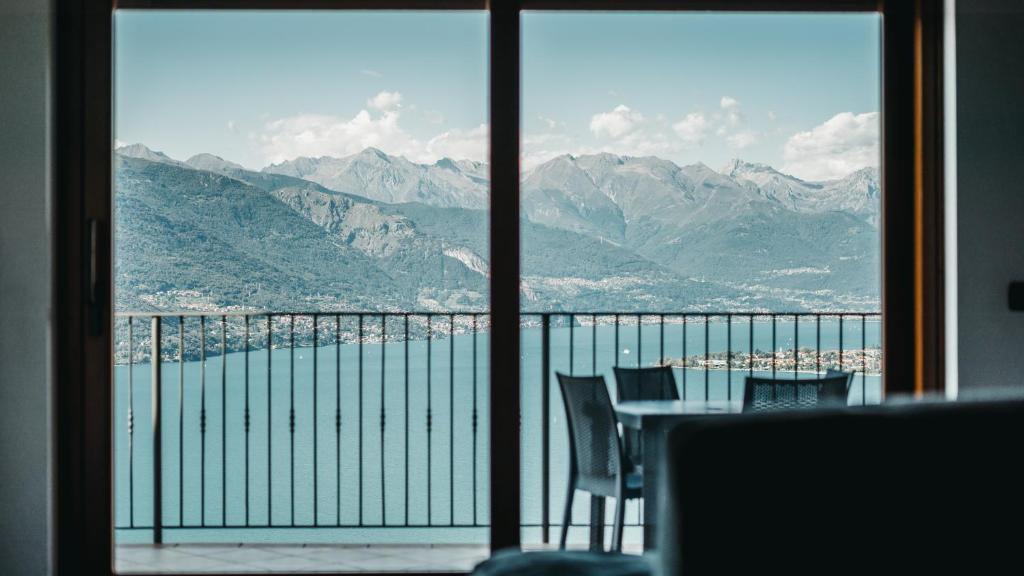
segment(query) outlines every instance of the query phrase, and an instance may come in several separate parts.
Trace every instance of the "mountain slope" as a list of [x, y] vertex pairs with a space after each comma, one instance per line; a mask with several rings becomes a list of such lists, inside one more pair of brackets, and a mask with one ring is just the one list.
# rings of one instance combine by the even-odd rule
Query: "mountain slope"
[[[578, 233], [539, 224], [523, 219], [521, 232], [522, 306], [530, 311], [553, 310], [670, 310], [715, 308], [724, 299], [734, 300], [742, 296], [740, 292], [722, 285], [689, 280], [658, 264], [616, 245]], [[442, 239], [450, 245], [465, 246], [476, 254], [487, 255], [488, 214], [484, 211], [433, 207], [412, 203], [384, 206], [383, 211], [404, 215], [415, 222], [419, 231]]]
[[323, 230], [263, 190], [225, 176], [137, 158], [116, 158], [116, 290], [119, 309], [167, 309], [197, 299], [217, 307], [245, 305], [260, 308], [277, 309], [354, 307], [368, 309], [407, 305], [411, 297], [369, 258], [357, 250], [332, 240]]
[[760, 298], [778, 298], [789, 302], [788, 307], [829, 307], [838, 302], [878, 303], [880, 238], [877, 223], [879, 192], [876, 169], [864, 169], [836, 182], [809, 183], [776, 171], [767, 166], [734, 161], [721, 173], [701, 164], [680, 167], [668, 161], [652, 157], [636, 158], [602, 154], [582, 157], [562, 156], [540, 166], [525, 179], [522, 187], [524, 213], [532, 220], [620, 243], [625, 247], [684, 276], [729, 284]]
[[487, 205], [489, 188], [487, 168], [482, 164], [465, 161], [458, 162], [445, 158], [432, 165], [416, 164], [401, 157], [390, 156], [374, 148], [368, 148], [359, 153], [341, 159], [328, 157], [312, 158], [303, 157], [264, 168], [264, 172], [292, 176], [318, 183], [332, 190], [356, 194], [386, 203], [417, 202], [440, 206], [482, 208]]
[[135, 158], [182, 167], [187, 167], [185, 163], [171, 158], [162, 152], [153, 150], [140, 143], [118, 147], [115, 152], [120, 156], [130, 158]]

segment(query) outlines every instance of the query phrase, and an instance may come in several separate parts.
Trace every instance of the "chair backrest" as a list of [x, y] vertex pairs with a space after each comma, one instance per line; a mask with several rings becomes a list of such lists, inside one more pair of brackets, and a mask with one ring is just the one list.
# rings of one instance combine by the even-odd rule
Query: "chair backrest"
[[614, 371], [617, 387], [617, 401], [650, 400], [679, 400], [679, 393], [671, 367], [666, 366], [643, 368], [628, 368], [614, 367]]
[[850, 389], [851, 388], [855, 372], [851, 371], [849, 372], [828, 368], [824, 377], [829, 378], [843, 376], [847, 376], [847, 393]]
[[829, 407], [841, 407], [846, 405], [848, 376], [845, 372], [841, 375], [819, 379], [777, 379], [758, 377], [746, 377], [743, 412], [751, 412], [771, 410], [784, 410]]
[[577, 477], [577, 487], [606, 496], [614, 495], [619, 477], [623, 455], [617, 427], [617, 420], [603, 376], [574, 377], [556, 373], [566, 410], [570, 441], [571, 462]]
[[[616, 382], [617, 398], [618, 402], [642, 400], [679, 400], [679, 393], [671, 367], [665, 366], [644, 368], [628, 368], [614, 367], [614, 371]], [[631, 429], [624, 429], [623, 436], [625, 453], [635, 468], [642, 464], [642, 446], [639, 432]]]

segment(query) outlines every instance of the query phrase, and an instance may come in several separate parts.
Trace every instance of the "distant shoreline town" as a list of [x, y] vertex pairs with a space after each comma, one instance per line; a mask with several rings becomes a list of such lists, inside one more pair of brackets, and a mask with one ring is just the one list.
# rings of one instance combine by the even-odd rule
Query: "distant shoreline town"
[[794, 352], [792, 349], [773, 352], [756, 350], [752, 354], [745, 352], [716, 352], [705, 355], [691, 355], [684, 358], [663, 358], [660, 364], [677, 368], [765, 372], [791, 372], [815, 374], [830, 369], [859, 372], [874, 376], [880, 375], [882, 367], [882, 352], [880, 347], [869, 347], [865, 349], [858, 348], [839, 350], [835, 349], [817, 351], [811, 348], [801, 348]]

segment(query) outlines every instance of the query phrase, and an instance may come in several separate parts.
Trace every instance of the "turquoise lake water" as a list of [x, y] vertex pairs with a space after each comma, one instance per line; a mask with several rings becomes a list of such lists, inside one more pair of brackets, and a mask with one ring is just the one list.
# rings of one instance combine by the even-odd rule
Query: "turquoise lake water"
[[[488, 333], [476, 335], [475, 374], [472, 333], [434, 339], [429, 345], [425, 340], [409, 341], [407, 366], [404, 342], [350, 344], [295, 348], [272, 350], [269, 383], [267, 348], [249, 351], [248, 393], [251, 429], [247, 443], [245, 429], [245, 354], [241, 352], [207, 358], [205, 370], [206, 435], [199, 432], [204, 393], [200, 362], [164, 362], [163, 369], [163, 525], [188, 527], [164, 530], [166, 542], [486, 542], [488, 517]], [[131, 374], [135, 429], [130, 450], [128, 433], [129, 367], [115, 367], [115, 513], [118, 542], [149, 542], [151, 531], [124, 526], [151, 527], [153, 513], [150, 365], [138, 364]], [[570, 350], [575, 374], [610, 374], [617, 358], [621, 366], [656, 365], [663, 347], [658, 324], [644, 325], [638, 340], [636, 324], [620, 327], [617, 351], [613, 325], [575, 327], [570, 348], [570, 328], [551, 328], [551, 370], [569, 372]], [[541, 329], [522, 330], [522, 507], [524, 525], [537, 525], [541, 519]], [[550, 378], [551, 521], [558, 522], [564, 502], [568, 445], [561, 402], [554, 377]], [[741, 398], [744, 372], [685, 370], [686, 398]], [[880, 396], [880, 377], [856, 375], [850, 403], [877, 403]], [[682, 325], [665, 324], [663, 345], [665, 356], [682, 356]], [[821, 320], [821, 350], [839, 349], [839, 326], [834, 320]], [[724, 352], [727, 347], [726, 325], [713, 322], [709, 327], [709, 352]], [[779, 320], [776, 327], [776, 350], [793, 348], [794, 322]], [[732, 351], [747, 352], [750, 334], [745, 320], [737, 320], [732, 331]], [[704, 326], [688, 326], [687, 354], [704, 354]], [[755, 322], [754, 349], [772, 350], [771, 323]], [[844, 349], [859, 349], [862, 341], [860, 320], [844, 325]], [[799, 323], [799, 346], [815, 345], [817, 326], [810, 320]], [[880, 323], [869, 320], [863, 338], [869, 348], [879, 346]], [[575, 510], [577, 521], [586, 521], [588, 500], [580, 493]], [[524, 528], [524, 541], [539, 541], [539, 529]], [[247, 524], [289, 527], [249, 529], [216, 527]], [[627, 509], [627, 523], [639, 520], [636, 502]], [[293, 405], [295, 414], [294, 451], [288, 421]], [[374, 528], [330, 528], [339, 524], [365, 524]], [[336, 437], [336, 406], [341, 412], [341, 435]], [[640, 537], [637, 529], [626, 531], [627, 540]], [[685, 371], [675, 369], [677, 381], [682, 385]], [[477, 434], [473, 428], [474, 399], [477, 410]], [[433, 426], [427, 434], [428, 402]], [[323, 527], [293, 529], [317, 522]], [[362, 356], [362, 389], [358, 383]], [[386, 426], [381, 432], [382, 407]]]

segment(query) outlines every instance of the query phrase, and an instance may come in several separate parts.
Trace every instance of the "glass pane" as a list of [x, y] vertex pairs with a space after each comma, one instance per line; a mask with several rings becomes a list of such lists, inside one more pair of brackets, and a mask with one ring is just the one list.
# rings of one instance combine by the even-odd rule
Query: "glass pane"
[[[115, 20], [116, 377], [115, 432], [116, 567], [121, 572], [370, 571], [465, 571], [488, 554], [488, 248], [487, 13], [135, 11], [118, 10]], [[155, 396], [160, 424], [151, 425]]]
[[[526, 12], [522, 24], [522, 268], [523, 540], [528, 546], [557, 546], [566, 494], [571, 441], [556, 373], [603, 377], [613, 403], [621, 391], [612, 368], [670, 367], [673, 394], [697, 407], [718, 405], [722, 412], [743, 410], [744, 377], [817, 378], [831, 368], [855, 372], [847, 401], [856, 404], [878, 402], [880, 386], [880, 17], [876, 14], [595, 13]], [[641, 509], [653, 498], [627, 500], [623, 543], [627, 551], [641, 551], [644, 527], [655, 524]], [[590, 494], [576, 491], [569, 546], [587, 546]], [[643, 456], [630, 432], [624, 434], [623, 474], [640, 474]], [[607, 500], [605, 546], [611, 541], [614, 499]], [[644, 467], [644, 482], [657, 473]]]

